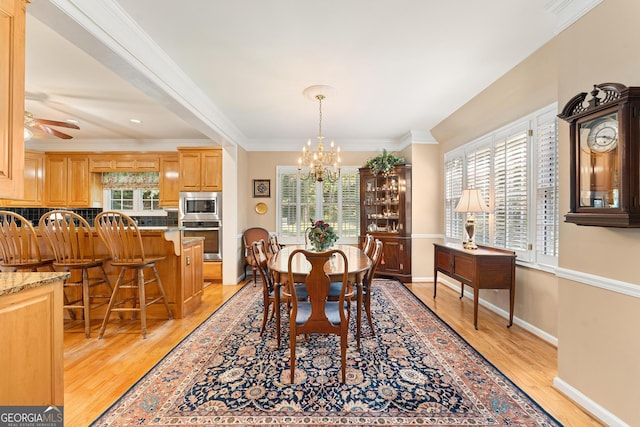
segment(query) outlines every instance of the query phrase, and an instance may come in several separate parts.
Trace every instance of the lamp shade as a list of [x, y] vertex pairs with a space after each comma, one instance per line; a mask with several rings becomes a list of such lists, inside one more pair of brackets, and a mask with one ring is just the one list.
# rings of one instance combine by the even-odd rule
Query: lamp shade
[[456, 212], [488, 212], [489, 208], [486, 204], [483, 199], [482, 194], [480, 189], [464, 189], [459, 202], [455, 209]]

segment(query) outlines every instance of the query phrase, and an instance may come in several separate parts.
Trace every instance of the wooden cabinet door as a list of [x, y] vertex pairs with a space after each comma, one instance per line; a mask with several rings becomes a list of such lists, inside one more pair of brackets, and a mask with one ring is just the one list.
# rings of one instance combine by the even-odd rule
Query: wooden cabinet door
[[51, 156], [47, 155], [45, 163], [45, 202], [47, 206], [60, 207], [65, 207], [67, 203], [68, 174], [67, 167], [67, 158], [64, 156]]
[[193, 266], [193, 296], [199, 296], [203, 293], [204, 287], [204, 243], [200, 242], [193, 246], [192, 260]]
[[25, 152], [25, 160], [24, 177], [25, 181], [24, 190], [24, 196], [22, 201], [20, 202], [21, 206], [30, 207], [41, 207], [43, 203], [43, 184], [44, 178], [43, 174], [44, 170], [44, 153]]
[[73, 156], [68, 158], [67, 204], [70, 207], [88, 207], [91, 205], [90, 194], [90, 187], [89, 164], [88, 157], [83, 155], [77, 157]]
[[25, 24], [26, 16], [24, 0], [1, 0], [0, 5], [0, 88], [0, 163], [0, 198], [17, 199], [23, 198], [24, 180], [23, 170], [24, 164], [24, 101], [25, 69], [24, 65], [25, 53]]
[[221, 150], [210, 150], [202, 153], [201, 164], [201, 191], [222, 191], [222, 161]]
[[180, 182], [180, 191], [200, 191], [201, 167], [201, 157], [199, 152], [180, 152], [179, 156], [180, 170], [179, 182]]
[[180, 192], [179, 179], [180, 173], [179, 160], [177, 156], [168, 156], [160, 159], [159, 195], [159, 204], [163, 207], [177, 207], [179, 202], [179, 190]]
[[194, 291], [194, 270], [193, 257], [192, 255], [194, 251], [193, 249], [193, 245], [184, 245], [182, 251], [183, 285], [183, 302], [188, 300], [193, 297]]

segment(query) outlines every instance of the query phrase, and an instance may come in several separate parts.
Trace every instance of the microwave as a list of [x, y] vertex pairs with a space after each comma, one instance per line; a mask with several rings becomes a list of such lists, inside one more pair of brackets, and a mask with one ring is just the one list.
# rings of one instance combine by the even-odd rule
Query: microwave
[[185, 220], [221, 220], [222, 212], [222, 192], [180, 192], [179, 203], [179, 217], [180, 221]]

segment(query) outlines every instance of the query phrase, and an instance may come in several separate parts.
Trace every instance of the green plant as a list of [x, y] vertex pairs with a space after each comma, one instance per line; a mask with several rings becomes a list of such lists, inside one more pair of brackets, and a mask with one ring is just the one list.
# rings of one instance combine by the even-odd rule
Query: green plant
[[383, 153], [379, 155], [368, 160], [363, 166], [370, 168], [371, 173], [375, 175], [381, 174], [382, 176], [387, 175], [393, 170], [396, 165], [400, 164], [405, 163], [405, 159], [403, 158], [387, 152], [386, 149], [383, 149]]
[[338, 239], [338, 236], [330, 225], [330, 224], [322, 220], [315, 221], [311, 220], [311, 227], [308, 228], [308, 238], [314, 250], [319, 252], [328, 250]]

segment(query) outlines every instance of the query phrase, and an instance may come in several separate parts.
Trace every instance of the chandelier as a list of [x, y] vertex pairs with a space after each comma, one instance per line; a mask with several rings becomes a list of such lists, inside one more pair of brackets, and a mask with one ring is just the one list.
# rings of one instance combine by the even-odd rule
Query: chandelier
[[[313, 180], [319, 182], [327, 181], [334, 182], [340, 177], [340, 159], [339, 155], [340, 151], [339, 147], [335, 148], [333, 140], [331, 142], [329, 151], [325, 151], [322, 132], [322, 102], [326, 96], [318, 91], [327, 86], [312, 86], [304, 90], [305, 95], [312, 95], [319, 103], [319, 130], [317, 138], [318, 140], [315, 153], [311, 148], [311, 139], [308, 140], [306, 146], [303, 146], [302, 155], [298, 161], [298, 176], [303, 180]], [[303, 172], [303, 167], [308, 167], [307, 173]]]

